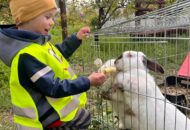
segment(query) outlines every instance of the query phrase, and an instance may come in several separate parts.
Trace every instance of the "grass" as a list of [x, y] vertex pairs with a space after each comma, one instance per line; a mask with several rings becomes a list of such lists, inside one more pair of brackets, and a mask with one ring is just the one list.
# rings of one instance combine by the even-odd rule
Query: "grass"
[[12, 117], [12, 113], [10, 109], [1, 109], [0, 112], [1, 113], [0, 116], [0, 130], [14, 130], [15, 128]]
[[8, 87], [9, 79], [9, 68], [5, 66], [1, 61], [0, 64], [0, 106], [1, 110], [3, 108], [9, 108], [11, 107], [10, 102], [10, 95]]
[[12, 130], [14, 125], [13, 125], [11, 109], [10, 94], [9, 89], [8, 85], [9, 87], [9, 77], [10, 69], [1, 62], [0, 63], [0, 130]]

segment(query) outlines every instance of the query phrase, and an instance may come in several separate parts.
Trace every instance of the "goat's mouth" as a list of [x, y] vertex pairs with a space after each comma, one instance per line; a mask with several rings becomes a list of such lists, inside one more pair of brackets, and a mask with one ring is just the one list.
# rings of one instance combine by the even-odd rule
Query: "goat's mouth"
[[119, 67], [116, 65], [115, 64], [116, 72], [122, 72], [123, 71], [122, 67]]
[[111, 95], [108, 91], [104, 91], [101, 93], [101, 97], [106, 100], [110, 100], [111, 102]]
[[123, 71], [123, 67], [121, 67], [119, 61], [121, 59], [117, 59], [114, 61], [114, 65], [115, 67], [117, 72], [119, 72]]

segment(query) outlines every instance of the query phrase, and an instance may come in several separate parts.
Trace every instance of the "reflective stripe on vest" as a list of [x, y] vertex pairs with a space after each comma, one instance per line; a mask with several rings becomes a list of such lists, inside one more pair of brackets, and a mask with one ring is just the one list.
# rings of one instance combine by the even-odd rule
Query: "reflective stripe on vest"
[[[34, 101], [36, 105], [36, 107], [38, 111], [38, 118], [41, 123], [43, 127], [44, 128], [45, 128], [49, 125], [57, 120], [59, 120], [59, 115], [57, 113], [51, 106], [48, 102], [46, 98], [40, 93], [35, 91], [31, 88], [30, 87], [26, 87], [26, 89], [31, 96]], [[18, 107], [14, 105], [13, 107], [13, 111], [16, 116], [29, 118], [34, 119], [36, 119], [37, 118], [35, 114], [36, 114], [34, 108], [32, 109], [33, 108], [28, 108]]]
[[35, 73], [31, 78], [32, 81], [35, 82], [41, 77], [45, 75], [46, 74], [51, 71], [51, 68], [48, 66], [46, 66], [46, 67]]
[[[61, 110], [60, 111], [60, 112], [63, 118], [64, 117], [68, 115], [68, 114], [77, 108], [78, 108], [78, 107], [80, 103], [79, 98], [81, 94], [77, 94], [79, 95], [74, 95], [71, 101]], [[51, 71], [51, 68], [47, 66], [46, 67], [40, 70], [34, 74], [31, 78], [32, 81], [35, 82], [40, 78], [46, 74]], [[71, 76], [71, 79], [75, 74], [71, 67], [69, 67], [68, 70]], [[51, 99], [55, 102], [57, 100], [58, 100], [60, 99], [50, 98], [51, 101]]]
[[36, 118], [34, 109], [30, 108], [20, 108], [16, 106], [13, 105], [13, 111], [16, 115], [25, 117], [29, 117], [33, 119], [35, 119]]
[[20, 125], [21, 124], [16, 124], [18, 130], [42, 130], [38, 128], [34, 128]]
[[[76, 76], [70, 67], [69, 63], [63, 58], [62, 63], [58, 62], [56, 58], [51, 55], [48, 51], [49, 47], [45, 43], [43, 46], [36, 44], [31, 44], [31, 45], [21, 50], [18, 54], [13, 60], [11, 70], [11, 78], [10, 82], [11, 90], [12, 101], [15, 106], [19, 107], [19, 109], [15, 107], [14, 114], [15, 114], [14, 119], [16, 124], [23, 124], [18, 126], [18, 130], [42, 130], [42, 128], [47, 128], [47, 126], [60, 119], [63, 121], [70, 121], [74, 119], [78, 108], [83, 107], [86, 102], [86, 94], [82, 93], [81, 95], [71, 96], [60, 98], [55, 99], [55, 102], [48, 101], [49, 97], [44, 96], [39, 92], [34, 89], [32, 85], [24, 86], [19, 82], [18, 71], [18, 67], [19, 55], [26, 53], [34, 57], [38, 60], [43, 63], [47, 66], [37, 72], [31, 77], [30, 77], [32, 82], [36, 82], [41, 77], [52, 71], [52, 69], [55, 74], [55, 78], [56, 76], [62, 80], [66, 79], [75, 80]], [[62, 54], [55, 48], [53, 48], [58, 57]], [[47, 48], [47, 52], [43, 50]], [[31, 113], [34, 111], [35, 115]], [[55, 61], [53, 62], [47, 62], [49, 61]], [[29, 109], [32, 108], [33, 110]]]
[[[78, 107], [80, 103], [79, 98], [81, 95], [82, 94], [77, 94], [79, 95], [74, 95], [71, 101], [65, 106], [60, 110], [60, 112], [63, 118], [64, 117], [68, 115], [68, 114], [77, 108], [78, 108]], [[53, 102], [55, 102], [60, 99], [54, 98], [47, 98]]]
[[71, 101], [61, 110], [60, 111], [60, 112], [63, 118], [64, 117], [68, 115], [68, 114], [77, 108], [78, 108], [78, 107], [80, 103], [79, 98], [81, 94], [77, 94], [79, 95], [74, 95]]
[[[34, 74], [31, 78], [32, 81], [35, 82], [40, 78], [52, 70], [49, 66], [46, 66], [46, 67], [40, 70]], [[72, 79], [75, 75], [75, 74], [71, 67], [69, 67], [68, 70], [70, 74], [70, 79]]]
[[[62, 107], [64, 108], [60, 110], [60, 112], [63, 118], [64, 117], [68, 115], [68, 114], [77, 108], [78, 108], [78, 107], [80, 103], [79, 98], [81, 94], [77, 94], [79, 95], [74, 95], [71, 101], [64, 107]], [[31, 78], [32, 81], [35, 82], [40, 78], [52, 70], [49, 66], [47, 66], [45, 67], [34, 74]], [[70, 74], [70, 78], [72, 79], [75, 75], [75, 74], [71, 67], [68, 67], [68, 70]], [[43, 126], [47, 126], [48, 123], [45, 122], [49, 122], [51, 120], [50, 116], [49, 118], [44, 120], [45, 121], [42, 121]], [[48, 98], [51, 100], [53, 100], [54, 103], [56, 101], [60, 99], [52, 98]]]

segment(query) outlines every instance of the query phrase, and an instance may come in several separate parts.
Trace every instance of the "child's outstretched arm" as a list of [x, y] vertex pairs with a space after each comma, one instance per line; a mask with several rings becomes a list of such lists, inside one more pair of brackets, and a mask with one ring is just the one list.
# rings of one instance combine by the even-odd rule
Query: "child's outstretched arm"
[[[78, 94], [84, 92], [85, 92], [90, 89], [90, 86], [97, 86], [103, 84], [104, 80], [106, 79], [104, 74], [102, 73], [93, 73], [88, 77], [78, 77], [77, 79], [73, 80], [66, 80], [68, 79], [62, 80], [56, 76], [55, 78], [55, 74], [50, 67], [42, 63], [35, 58], [28, 54], [22, 54], [20, 57], [19, 62], [19, 66], [18, 70], [19, 74], [19, 80], [22, 86], [27, 87], [25, 88], [31, 87], [36, 90], [40, 92], [44, 95], [55, 98], [57, 98]], [[40, 73], [43, 71], [41, 70], [47, 70], [43, 73]]]
[[106, 80], [106, 77], [104, 73], [96, 73], [94, 72], [88, 76], [89, 81], [90, 79], [90, 84], [93, 86], [99, 86], [103, 84]]
[[65, 39], [62, 43], [63, 44], [56, 44], [56, 46], [58, 49], [63, 55], [67, 60], [76, 50], [81, 44], [83, 39], [87, 38], [89, 36], [90, 32], [90, 28], [88, 27], [84, 27], [82, 28], [78, 31], [79, 32], [73, 34], [69, 37]]

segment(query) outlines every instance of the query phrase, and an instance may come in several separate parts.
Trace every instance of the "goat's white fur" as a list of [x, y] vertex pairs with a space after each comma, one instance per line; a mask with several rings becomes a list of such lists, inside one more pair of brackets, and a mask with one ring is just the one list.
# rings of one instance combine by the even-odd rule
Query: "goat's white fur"
[[[109, 76], [102, 86], [101, 89], [102, 91], [106, 91], [111, 87], [113, 82], [113, 78], [114, 76], [113, 75], [109, 75]], [[115, 59], [111, 59], [109, 60], [108, 60], [104, 63], [103, 64], [98, 70], [98, 72], [103, 72], [103, 70], [109, 67], [114, 67], [115, 66], [114, 63]]]
[[111, 59], [109, 60], [108, 60], [100, 67], [98, 71], [101, 72], [106, 68], [110, 67], [114, 67], [115, 66], [114, 63], [115, 59]]
[[[125, 51], [119, 59], [116, 60], [115, 64], [116, 68], [120, 71], [116, 74], [114, 82], [115, 87], [121, 88], [120, 89], [116, 89], [116, 93], [113, 93], [111, 96], [112, 101], [116, 103], [116, 101], [118, 102], [114, 109], [119, 112], [120, 124], [120, 129], [143, 130], [190, 130], [190, 120], [182, 113], [170, 102], [163, 96], [159, 88], [156, 84], [154, 79], [148, 71], [148, 68], [144, 65], [143, 60], [145, 56], [142, 52], [130, 51]], [[131, 110], [134, 115], [131, 115], [126, 112], [126, 110]], [[119, 91], [122, 88], [123, 91]]]
[[[101, 89], [102, 93], [102, 97], [107, 100], [109, 100], [109, 105], [113, 107], [114, 116], [117, 116], [119, 118], [119, 126], [121, 128], [123, 128], [123, 124], [125, 123], [121, 122], [124, 120], [120, 120], [121, 119], [124, 117], [123, 113], [120, 112], [122, 112], [126, 110], [126, 111], [130, 111], [129, 108], [127, 108], [124, 102], [124, 97], [122, 92], [117, 90], [115, 92], [112, 88], [115, 75], [109, 75], [108, 79], [106, 81], [102, 86]], [[115, 67], [115, 64], [114, 63], [116, 59], [110, 59], [103, 63], [103, 64], [99, 69], [98, 71], [101, 72], [105, 69], [111, 67]]]

